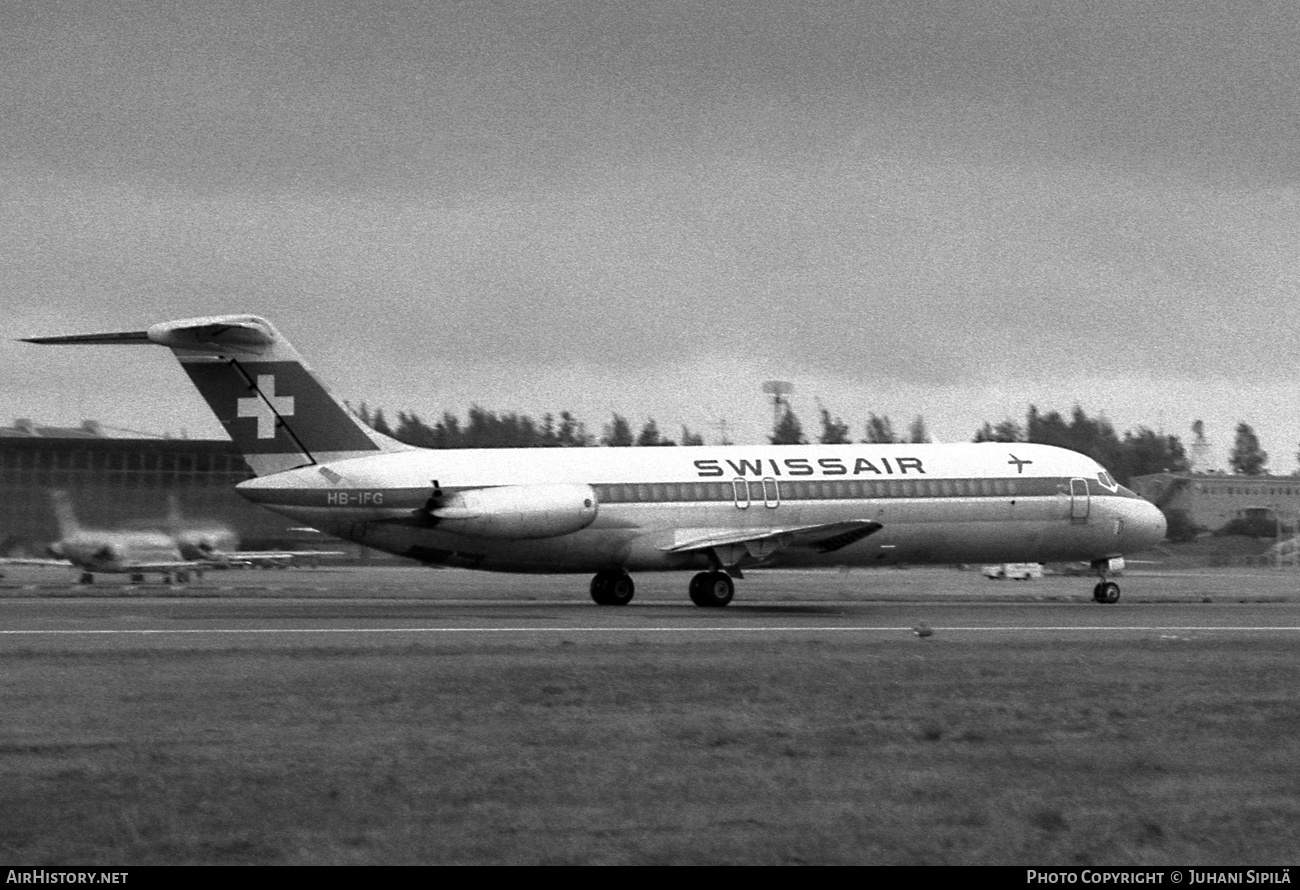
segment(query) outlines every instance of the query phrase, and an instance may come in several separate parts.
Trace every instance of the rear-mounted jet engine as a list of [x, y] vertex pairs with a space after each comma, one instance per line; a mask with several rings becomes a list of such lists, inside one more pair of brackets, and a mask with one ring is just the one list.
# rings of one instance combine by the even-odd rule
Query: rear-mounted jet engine
[[580, 531], [593, 523], [599, 510], [596, 495], [591, 486], [578, 484], [512, 486], [472, 489], [435, 496], [433, 508], [426, 512], [442, 531], [476, 537], [534, 539], [555, 537]]

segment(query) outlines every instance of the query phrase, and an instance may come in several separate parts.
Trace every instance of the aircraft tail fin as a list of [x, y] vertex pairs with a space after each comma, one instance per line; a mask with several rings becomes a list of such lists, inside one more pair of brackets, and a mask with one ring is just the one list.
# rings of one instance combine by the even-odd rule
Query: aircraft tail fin
[[292, 346], [267, 320], [252, 315], [223, 315], [162, 322], [146, 330], [31, 338], [25, 341], [39, 344], [158, 345], [169, 347], [256, 474], [260, 476], [311, 464], [390, 451], [403, 451], [411, 448], [369, 428], [329, 391]]
[[166, 517], [167, 531], [174, 532], [182, 527], [184, 522], [179, 503], [179, 496], [174, 489], [168, 491], [167, 500], [168, 507]]
[[66, 540], [74, 537], [81, 532], [82, 528], [78, 520], [70, 496], [63, 490], [53, 490], [50, 494], [55, 517], [59, 530], [60, 540]]

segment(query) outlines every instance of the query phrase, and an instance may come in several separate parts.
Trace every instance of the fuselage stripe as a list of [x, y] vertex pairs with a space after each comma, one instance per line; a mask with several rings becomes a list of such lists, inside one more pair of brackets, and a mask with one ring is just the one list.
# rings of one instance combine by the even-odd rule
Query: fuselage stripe
[[[1137, 498], [1134, 493], [1120, 486], [1113, 490], [1092, 479], [1080, 477], [1002, 477], [924, 478], [884, 480], [795, 480], [772, 477], [738, 477], [732, 480], [675, 482], [591, 482], [600, 504], [776, 503], [781, 502], [855, 500], [924, 500], [999, 501], [1034, 498], [1082, 497], [1080, 482], [1085, 482], [1088, 498]], [[300, 487], [270, 488], [261, 486], [240, 491], [255, 502], [287, 506], [399, 509], [418, 509], [426, 505], [432, 493], [431, 488], [401, 487]], [[492, 486], [461, 486], [442, 484], [443, 495]]]

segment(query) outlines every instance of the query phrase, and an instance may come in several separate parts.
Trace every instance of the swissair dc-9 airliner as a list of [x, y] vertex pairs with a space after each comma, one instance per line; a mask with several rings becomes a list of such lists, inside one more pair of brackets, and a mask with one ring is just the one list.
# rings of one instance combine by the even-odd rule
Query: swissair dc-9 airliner
[[634, 598], [633, 571], [692, 571], [688, 595], [698, 607], [727, 606], [747, 568], [1003, 562], [1086, 561], [1099, 573], [1093, 597], [1104, 604], [1119, 600], [1119, 586], [1107, 576], [1113, 559], [1163, 540], [1166, 522], [1158, 509], [1115, 481], [1103, 467], [1084, 455], [1051, 446], [1015, 443], [434, 450], [411, 447], [371, 430], [326, 388], [285, 338], [267, 320], [251, 315], [223, 315], [157, 323], [146, 330], [29, 338], [40, 344], [153, 344], [170, 347], [256, 475], [236, 487], [242, 497], [332, 535], [427, 564], [516, 573], [593, 573], [589, 595], [600, 605], [625, 605]]

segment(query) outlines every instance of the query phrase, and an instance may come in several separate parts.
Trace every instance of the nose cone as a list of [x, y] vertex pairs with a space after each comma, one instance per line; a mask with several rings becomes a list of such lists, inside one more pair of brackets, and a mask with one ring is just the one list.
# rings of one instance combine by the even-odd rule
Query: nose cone
[[1126, 502], [1126, 506], [1121, 544], [1125, 552], [1135, 552], [1151, 548], [1163, 541], [1167, 531], [1167, 524], [1164, 514], [1153, 504], [1137, 496]]

